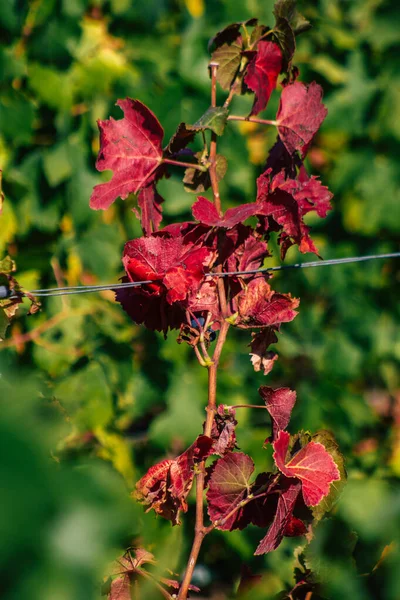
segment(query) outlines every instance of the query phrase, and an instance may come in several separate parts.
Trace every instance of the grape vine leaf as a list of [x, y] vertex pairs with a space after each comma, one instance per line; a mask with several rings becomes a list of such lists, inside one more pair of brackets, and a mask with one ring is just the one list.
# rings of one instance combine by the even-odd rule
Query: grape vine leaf
[[[243, 514], [243, 508], [240, 508], [240, 504], [248, 495], [250, 488], [250, 480], [254, 470], [254, 464], [252, 460], [248, 455], [238, 452], [230, 452], [223, 457], [217, 460], [213, 469], [207, 492], [208, 513], [212, 522], [216, 525], [217, 529], [226, 530], [232, 530], [238, 528], [243, 528], [247, 523], [241, 525], [240, 521]], [[233, 511], [232, 515], [229, 514]]]
[[312, 441], [307, 444], [286, 461], [286, 457], [289, 446], [290, 438], [290, 434], [285, 431], [279, 431], [277, 438], [273, 443], [274, 453], [273, 457], [278, 468], [285, 476], [299, 479], [302, 484], [302, 493], [304, 501], [307, 506], [317, 506], [329, 493], [330, 489], [330, 485], [333, 481], [340, 480], [340, 473], [338, 468], [332, 457], [321, 443]]
[[297, 80], [295, 82], [285, 86], [282, 92], [276, 119], [278, 130], [280, 137], [290, 154], [297, 150], [304, 153], [328, 113], [322, 102], [323, 91], [321, 86], [314, 82], [307, 86]]
[[195, 464], [199, 462], [209, 455], [212, 445], [212, 438], [202, 435], [182, 454], [175, 459], [166, 459], [151, 467], [148, 471], [137, 483], [134, 495], [137, 500], [147, 506], [147, 510], [153, 509], [158, 514], [171, 521], [173, 525], [179, 524], [179, 515], [181, 511], [186, 512], [188, 507], [186, 501], [187, 496], [192, 486], [194, 474], [193, 469]]
[[239, 69], [242, 57], [242, 51], [243, 47], [242, 38], [239, 34], [232, 42], [225, 43], [215, 50], [212, 55], [212, 62], [218, 63], [217, 80], [224, 90], [229, 90]]
[[91, 209], [106, 209], [119, 197], [126, 199], [129, 193], [136, 193], [142, 188], [153, 182], [156, 177], [156, 173], [162, 162], [163, 153], [162, 149], [163, 129], [154, 114], [140, 101], [127, 98], [122, 100], [118, 100], [117, 105], [124, 111], [124, 117], [119, 120], [110, 119], [98, 122], [100, 133], [100, 149], [96, 165], [98, 171], [113, 170], [113, 176], [110, 181], [95, 186], [90, 201]]
[[296, 401], [296, 392], [287, 388], [280, 388], [276, 389], [266, 386], [261, 386], [258, 391], [261, 397], [264, 401], [271, 418], [272, 426], [272, 433], [270, 441], [275, 441], [280, 431], [286, 429], [290, 421], [292, 410]]
[[154, 280], [155, 283], [148, 284], [147, 290], [159, 296], [166, 290], [166, 300], [171, 304], [177, 301], [182, 301], [186, 299], [189, 291], [195, 291], [203, 278], [205, 270], [211, 263], [213, 256], [212, 252], [208, 247], [186, 244], [182, 235], [172, 235], [165, 229], [150, 236], [132, 240], [125, 245], [123, 256], [123, 262], [127, 275], [131, 281], [139, 281]]
[[[183, 182], [186, 191], [196, 193], [204, 192], [211, 187], [211, 179], [209, 170], [205, 171], [202, 171], [193, 167], [188, 167], [185, 171]], [[222, 180], [226, 173], [228, 165], [226, 158], [218, 153], [216, 156], [216, 176], [218, 182]], [[194, 155], [197, 160], [200, 162], [203, 152], [199, 152]]]
[[210, 107], [193, 125], [189, 125], [188, 129], [195, 131], [203, 131], [207, 129], [211, 130], [216, 134], [220, 136], [222, 135], [226, 124], [229, 111], [224, 107]]
[[264, 375], [267, 375], [272, 369], [276, 360], [278, 359], [277, 353], [268, 349], [270, 345], [275, 343], [278, 341], [274, 327], [270, 327], [264, 329], [257, 333], [252, 332], [252, 340], [250, 344], [251, 350], [250, 356], [254, 371], [258, 372], [262, 370]]
[[249, 62], [244, 80], [249, 89], [255, 92], [255, 99], [249, 116], [256, 115], [265, 109], [267, 105], [272, 92], [276, 88], [277, 79], [282, 67], [282, 53], [278, 45], [272, 42], [266, 41], [260, 41], [257, 48], [257, 53]]
[[211, 433], [211, 437], [213, 440], [212, 452], [221, 456], [221, 457], [235, 448], [236, 444], [236, 436], [235, 429], [237, 425], [237, 421], [235, 417], [236, 411], [231, 407], [223, 405], [219, 405], [216, 412]]
[[276, 549], [279, 545], [291, 520], [293, 510], [301, 489], [301, 482], [287, 479], [283, 482], [279, 497], [275, 515], [266, 535], [260, 542], [254, 554], [259, 555], [267, 553]]
[[300, 176], [295, 179], [287, 178], [283, 170], [270, 180], [271, 172], [269, 168], [257, 180], [257, 200], [262, 205], [258, 213], [266, 216], [275, 223], [274, 229], [282, 230], [280, 239], [282, 257], [284, 257], [287, 250], [293, 243], [297, 243], [301, 252], [315, 252], [318, 256], [318, 251], [309, 235], [310, 228], [304, 222], [303, 217], [308, 213], [315, 210], [320, 217], [325, 217], [330, 207], [332, 195], [326, 187], [314, 176], [309, 178], [303, 170]]
[[224, 216], [220, 217], [214, 203], [204, 197], [200, 196], [194, 204], [192, 208], [192, 213], [195, 219], [201, 223], [213, 227], [223, 227], [228, 229], [232, 228], [250, 217], [255, 215], [260, 209], [260, 205], [257, 203], [250, 203], [231, 208], [226, 211]]
[[255, 277], [238, 296], [235, 300], [237, 305], [238, 313], [238, 317], [235, 323], [238, 327], [245, 328], [269, 327], [278, 325], [284, 322], [289, 322], [293, 320], [297, 314], [296, 308], [299, 306], [299, 299], [292, 298], [290, 294], [280, 294], [273, 291], [263, 277]]
[[299, 34], [306, 31], [311, 28], [310, 22], [302, 15], [298, 11], [296, 7], [296, 0], [277, 0], [275, 3], [273, 12], [277, 22], [281, 17], [287, 20], [295, 35]]

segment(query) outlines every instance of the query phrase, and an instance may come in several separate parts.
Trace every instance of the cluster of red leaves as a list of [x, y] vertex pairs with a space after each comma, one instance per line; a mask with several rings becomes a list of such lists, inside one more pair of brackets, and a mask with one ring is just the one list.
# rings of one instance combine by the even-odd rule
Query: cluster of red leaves
[[[274, 10], [275, 25], [271, 28], [258, 23], [257, 19], [231, 24], [211, 39], [212, 64], [218, 64], [217, 80], [230, 97], [223, 107], [211, 107], [193, 126], [182, 122], [167, 145], [162, 148], [163, 130], [155, 115], [138, 100], [127, 99], [116, 102], [124, 111], [124, 119], [99, 121], [100, 145], [97, 169], [113, 171], [112, 179], [95, 187], [90, 204], [94, 209], [106, 209], [116, 198], [136, 194], [144, 236], [126, 243], [123, 255], [124, 281], [145, 282], [141, 286], [117, 290], [117, 299], [134, 321], [152, 330], [182, 329], [180, 338], [195, 346], [202, 335], [203, 344], [211, 344], [211, 336], [203, 331], [215, 333], [225, 320], [239, 328], [252, 329], [251, 358], [255, 370], [269, 374], [278, 356], [268, 347], [276, 343], [281, 324], [294, 320], [299, 301], [288, 294], [277, 293], [271, 288], [268, 274], [256, 272], [270, 255], [268, 249], [271, 233], [276, 232], [282, 260], [293, 243], [303, 252], [318, 253], [304, 218], [312, 211], [323, 219], [330, 209], [331, 193], [315, 176], [309, 176], [303, 163], [312, 142], [327, 113], [322, 101], [322, 88], [314, 82], [307, 86], [298, 80], [299, 71], [292, 63], [297, 35], [309, 27], [308, 22], [296, 11], [295, 0], [277, 0]], [[328, 510], [335, 494], [334, 482], [343, 479], [343, 465], [335, 442], [329, 433], [291, 435], [286, 431], [296, 398], [295, 392], [286, 388], [274, 389], [263, 385], [259, 391], [271, 419], [271, 434], [264, 443], [272, 445], [276, 472], [261, 472], [253, 480], [254, 464], [250, 457], [236, 450], [236, 417], [234, 408], [222, 405], [216, 411], [210, 437], [200, 435], [192, 446], [177, 458], [164, 460], [151, 468], [137, 484], [134, 496], [148, 508], [178, 525], [180, 512], [187, 512], [187, 497], [192, 486], [196, 468], [204, 468], [204, 461], [212, 455], [219, 456], [208, 468], [207, 483], [208, 514], [214, 527], [225, 530], [242, 529], [250, 523], [268, 529], [255, 554], [266, 553], [276, 548], [284, 536], [304, 535], [310, 525], [316, 506]], [[228, 120], [230, 99], [236, 94], [254, 93], [254, 101], [248, 118], [252, 119], [267, 107], [279, 80], [282, 87], [278, 111], [273, 121], [260, 121], [276, 125], [278, 137], [267, 158], [265, 168], [257, 180], [257, 195], [253, 202], [230, 208], [223, 214], [215, 204], [203, 196], [198, 196], [192, 207], [193, 221], [160, 228], [162, 199], [156, 189], [156, 182], [174, 165], [187, 166], [183, 181], [191, 192], [206, 191], [211, 184], [208, 148], [196, 153], [187, 148], [198, 132], [212, 131], [214, 140], [223, 133]], [[226, 160], [216, 155], [213, 174], [218, 181], [226, 173]], [[216, 273], [237, 273], [223, 279], [225, 302], [223, 308]], [[253, 226], [244, 224], [248, 218], [253, 218]]]
[[152, 467], [136, 486], [136, 498], [176, 525], [179, 510], [187, 511], [186, 499], [193, 481], [193, 473], [196, 463], [208, 456], [220, 455], [208, 468], [209, 474], [207, 496], [208, 513], [213, 526], [222, 530], [242, 529], [251, 523], [261, 528], [267, 528], [267, 532], [257, 548], [256, 554], [262, 554], [277, 548], [284, 536], [297, 536], [305, 534], [312, 519], [310, 508], [318, 505], [325, 499], [326, 507], [334, 501], [335, 490], [330, 491], [331, 483], [341, 479], [339, 468], [333, 457], [340, 463], [340, 456], [332, 450], [332, 437], [327, 433], [318, 435], [317, 442], [308, 434], [290, 435], [286, 430], [296, 398], [295, 392], [287, 388], [273, 389], [264, 385], [258, 390], [271, 419], [271, 434], [266, 440], [266, 444], [271, 443], [274, 450], [275, 472], [263, 472], [253, 479], [254, 463], [248, 455], [236, 450], [236, 426], [235, 409], [221, 404], [218, 408], [211, 437], [200, 436], [193, 446], [175, 460], [168, 459]]
[[[222, 270], [248, 270], [258, 268], [269, 255], [267, 246], [271, 232], [279, 232], [282, 258], [292, 244], [297, 244], [302, 252], [317, 252], [303, 217], [313, 210], [323, 219], [330, 207], [331, 194], [316, 177], [308, 177], [302, 162], [308, 147], [327, 112], [321, 101], [321, 89], [317, 84], [305, 85], [296, 80], [284, 87], [276, 120], [279, 138], [267, 161], [267, 168], [257, 180], [257, 196], [255, 202], [228, 209], [224, 215], [220, 215], [212, 202], [200, 195], [192, 208], [195, 221], [178, 224], [157, 231], [161, 218], [161, 200], [155, 189], [155, 182], [168, 171], [164, 157], [179, 154], [195, 133], [181, 124], [174, 138], [163, 151], [161, 145], [163, 131], [155, 116], [140, 102], [128, 99], [119, 102], [125, 113], [124, 119], [100, 122], [101, 146], [97, 165], [99, 169], [110, 169], [115, 172], [112, 180], [95, 187], [91, 201], [93, 208], [107, 208], [118, 196], [125, 197], [131, 192], [139, 192], [138, 200], [145, 237], [126, 243], [123, 258], [127, 281], [152, 281], [156, 283], [126, 291], [119, 291], [117, 297], [133, 320], [151, 329], [164, 330], [181, 327], [185, 323], [187, 310], [204, 317], [206, 312], [211, 312], [215, 328], [219, 328], [221, 319], [217, 298], [215, 279], [208, 275], [214, 266], [222, 266]], [[230, 302], [230, 316], [235, 324], [242, 327], [270, 327], [293, 319], [297, 302], [285, 295], [274, 294], [265, 279], [244, 277], [230, 280], [226, 287]], [[246, 74], [250, 81], [257, 77], [269, 46], [279, 47], [272, 42], [260, 42], [261, 48], [249, 64], [255, 66]], [[242, 224], [250, 217], [256, 217], [259, 223], [255, 230]], [[260, 96], [256, 96], [255, 107], [260, 105]]]

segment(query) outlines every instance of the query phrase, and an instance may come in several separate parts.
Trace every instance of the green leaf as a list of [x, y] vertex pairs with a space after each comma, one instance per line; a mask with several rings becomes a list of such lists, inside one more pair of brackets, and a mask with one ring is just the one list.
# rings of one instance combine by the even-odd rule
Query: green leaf
[[310, 22], [306, 19], [297, 11], [296, 4], [296, 0], [277, 0], [274, 7], [273, 11], [277, 21], [280, 19], [286, 19], [294, 33], [296, 35], [306, 31], [311, 28]]
[[0, 272], [2, 273], [9, 274], [15, 271], [16, 270], [15, 263], [8, 255], [4, 259], [0, 260]]
[[0, 341], [4, 340], [5, 338], [6, 331], [9, 325], [9, 320], [4, 310], [0, 307]]
[[207, 129], [211, 130], [215, 133], [220, 136], [223, 132], [227, 121], [228, 114], [229, 112], [227, 108], [221, 107], [210, 107], [194, 125], [188, 126], [188, 128], [197, 131], [203, 131]]
[[43, 161], [43, 166], [46, 177], [51, 187], [55, 187], [72, 175], [72, 166], [69, 155], [70, 151], [67, 143], [63, 142], [45, 153]]
[[282, 71], [287, 71], [293, 56], [296, 48], [295, 35], [287, 19], [282, 17], [276, 19], [276, 24], [273, 31], [276, 38], [282, 51], [284, 61], [282, 67]]
[[[202, 172], [197, 169], [191, 168], [187, 168], [184, 175], [183, 182], [186, 191], [196, 193], [204, 192], [211, 187], [211, 182], [209, 170], [205, 172]], [[217, 180], [221, 181], [224, 177], [226, 173], [228, 164], [226, 158], [223, 156], [218, 154], [216, 157], [216, 168]], [[199, 159], [202, 153], [201, 152], [194, 155]]]
[[24, 97], [22, 93], [10, 89], [6, 94], [0, 96], [0, 128], [2, 135], [14, 145], [20, 145], [29, 144], [32, 137], [33, 123], [35, 115], [35, 108], [31, 101]]
[[218, 63], [219, 66], [217, 72], [217, 80], [224, 90], [229, 90], [233, 82], [240, 65], [242, 57], [241, 53], [242, 51], [242, 44], [236, 41], [230, 44], [226, 43], [214, 51], [212, 55], [212, 62]]
[[97, 428], [106, 426], [109, 422], [113, 414], [111, 393], [103, 371], [99, 364], [92, 362], [91, 364], [66, 378], [65, 378], [55, 387], [54, 396], [59, 400], [74, 424], [77, 426], [80, 431], [92, 431]]

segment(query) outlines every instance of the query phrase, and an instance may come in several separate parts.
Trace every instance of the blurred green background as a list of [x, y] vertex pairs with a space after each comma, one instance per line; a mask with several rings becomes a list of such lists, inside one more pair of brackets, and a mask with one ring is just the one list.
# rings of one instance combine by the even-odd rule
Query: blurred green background
[[[207, 387], [206, 372], [198, 366], [189, 347], [177, 345], [174, 331], [166, 340], [131, 323], [109, 293], [45, 300], [41, 313], [27, 318], [25, 306], [0, 345], [1, 454], [0, 595], [6, 600], [88, 600], [101, 597], [103, 576], [110, 572], [108, 565], [133, 540], [155, 553], [161, 565], [182, 573], [193, 533], [192, 507], [181, 529], [147, 514], [128, 498], [135, 482], [154, 461], [183, 451], [201, 431]], [[120, 258], [124, 242], [141, 233], [129, 202], [118, 201], [105, 213], [88, 209], [92, 187], [108, 177], [93, 168], [98, 147], [97, 119], [122, 116], [114, 101], [125, 96], [138, 98], [155, 112], [169, 137], [180, 121], [194, 122], [209, 106], [207, 40], [228, 23], [254, 16], [272, 24], [272, 0], [33, 0], [3, 0], [0, 12], [0, 161], [6, 198], [0, 220], [0, 258], [8, 253], [18, 264], [17, 278], [27, 289], [62, 284], [115, 282], [122, 273]], [[257, 402], [259, 385], [292, 386], [299, 393], [290, 430], [332, 428], [346, 458], [349, 482], [334, 515], [319, 526], [307, 556], [308, 564], [323, 581], [322, 597], [359, 600], [400, 598], [399, 544], [400, 516], [400, 381], [399, 261], [378, 262], [286, 273], [275, 278], [275, 288], [301, 297], [300, 315], [284, 327], [277, 348], [280, 359], [269, 376], [253, 373], [248, 354], [249, 332], [233, 332], [224, 352], [219, 387], [219, 403]], [[399, 5], [393, 0], [316, 0], [299, 4], [314, 28], [299, 38], [296, 62], [303, 81], [317, 80], [324, 88], [329, 113], [309, 155], [308, 166], [334, 193], [334, 209], [326, 221], [314, 224], [314, 238], [324, 258], [399, 250], [400, 216], [399, 167], [400, 145]], [[293, 551], [301, 541], [286, 539], [277, 551], [264, 557], [251, 556], [264, 532], [251, 528], [243, 532], [211, 534], [204, 545], [196, 575], [202, 598], [233, 599], [242, 564], [263, 575], [262, 583], [245, 598], [264, 599], [293, 587]], [[221, 188], [225, 207], [254, 200], [256, 176], [260, 173], [276, 131], [231, 124], [219, 147], [230, 167]], [[243, 410], [239, 415], [238, 439], [241, 450], [250, 453], [261, 471], [270, 466], [270, 454], [261, 447], [269, 431], [268, 419]], [[188, 219], [194, 196], [184, 191], [179, 170], [159, 187], [164, 198], [165, 223]], [[253, 99], [246, 97], [233, 102], [234, 113], [245, 115]], [[276, 92], [265, 114], [273, 119], [279, 96]], [[296, 262], [299, 253], [292, 247], [286, 262]], [[147, 591], [143, 598], [156, 598], [155, 591]]]

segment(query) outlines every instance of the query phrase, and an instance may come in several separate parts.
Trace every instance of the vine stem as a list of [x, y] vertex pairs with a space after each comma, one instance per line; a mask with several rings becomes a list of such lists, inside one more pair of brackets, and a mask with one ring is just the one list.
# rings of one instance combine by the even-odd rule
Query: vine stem
[[[217, 134], [213, 131], [211, 132], [210, 155], [210, 165], [209, 170], [212, 190], [214, 198], [214, 203], [219, 215], [222, 216], [221, 202], [220, 197], [217, 176], [216, 164], [217, 148]], [[216, 95], [217, 77], [218, 63], [210, 62], [211, 74], [211, 107], [216, 108]]]
[[229, 408], [231, 408], [235, 409], [240, 408], [253, 408], [266, 410], [268, 408], [264, 405], [265, 406], [260, 405], [242, 404], [238, 404], [240, 405], [234, 405]]
[[[185, 573], [178, 596], [178, 600], [186, 600], [190, 583], [204, 537], [209, 531], [204, 526], [204, 522], [203, 499], [205, 483], [205, 460], [199, 464], [198, 472], [196, 476], [196, 509], [195, 532], [194, 538]], [[217, 399], [217, 371], [220, 358], [230, 325], [225, 320], [221, 326], [218, 339], [212, 359], [212, 363], [208, 368], [208, 395], [207, 414], [204, 429], [204, 435], [210, 437], [216, 409]]]
[[164, 158], [162, 161], [163, 163], [172, 165], [176, 166], [180, 166], [186, 168], [193, 168], [203, 172], [207, 172], [207, 167], [193, 163], [191, 163]]
[[[225, 284], [221, 276], [217, 282], [220, 307], [223, 319], [219, 333], [211, 364], [207, 365], [208, 369], [208, 396], [206, 421], [204, 427], [204, 435], [210, 437], [216, 411], [217, 401], [217, 375], [219, 362], [222, 350], [225, 343], [230, 326], [225, 319], [227, 315], [227, 304], [225, 288]], [[203, 540], [208, 531], [204, 526], [204, 515], [203, 500], [205, 484], [205, 459], [199, 465], [196, 477], [196, 505], [195, 534], [184, 577], [178, 595], [178, 600], [186, 600], [190, 584], [197, 561]], [[209, 171], [215, 207], [221, 217], [222, 213], [216, 167], [217, 145], [217, 135], [212, 131], [210, 147], [210, 164]], [[218, 64], [212, 62], [210, 66], [211, 70], [211, 106], [216, 108], [216, 89]], [[222, 272], [222, 264], [216, 269]]]
[[227, 120], [235, 121], [239, 121], [250, 122], [266, 125], [272, 125], [277, 126], [279, 122], [272, 120], [267, 120], [254, 117], [249, 117], [234, 115], [228, 115]]

